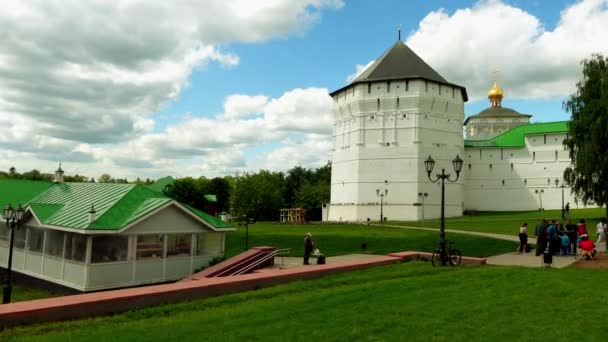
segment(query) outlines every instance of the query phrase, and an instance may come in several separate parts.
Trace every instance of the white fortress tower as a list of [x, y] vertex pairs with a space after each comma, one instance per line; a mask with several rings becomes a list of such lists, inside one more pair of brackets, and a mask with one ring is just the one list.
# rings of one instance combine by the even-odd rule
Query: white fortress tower
[[[331, 197], [328, 215], [328, 221], [380, 221], [381, 201], [383, 214], [386, 220], [417, 220], [423, 218], [435, 218], [440, 216], [440, 184], [428, 181], [423, 161], [430, 155], [436, 160], [433, 176], [443, 168], [455, 177], [451, 161], [458, 155], [464, 159], [464, 145], [462, 127], [464, 116], [464, 103], [468, 100], [465, 88], [447, 81], [427, 64], [399, 39], [395, 44], [350, 84], [329, 94], [333, 97], [334, 129], [332, 155]], [[463, 209], [463, 174], [456, 183], [446, 183], [446, 216], [461, 216]], [[418, 195], [429, 194], [425, 198]], [[378, 194], [387, 194], [382, 198]]]

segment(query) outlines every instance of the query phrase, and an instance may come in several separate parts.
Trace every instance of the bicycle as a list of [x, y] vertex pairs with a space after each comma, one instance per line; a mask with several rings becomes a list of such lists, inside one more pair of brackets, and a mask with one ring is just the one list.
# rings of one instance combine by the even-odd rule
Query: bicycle
[[[448, 263], [452, 266], [457, 266], [461, 264], [462, 257], [461, 252], [457, 249], [453, 247], [454, 243], [453, 241], [449, 241], [446, 250], [445, 255], [442, 251], [440, 246], [432, 255], [431, 260], [433, 267], [444, 265]], [[442, 255], [448, 259], [442, 262]]]

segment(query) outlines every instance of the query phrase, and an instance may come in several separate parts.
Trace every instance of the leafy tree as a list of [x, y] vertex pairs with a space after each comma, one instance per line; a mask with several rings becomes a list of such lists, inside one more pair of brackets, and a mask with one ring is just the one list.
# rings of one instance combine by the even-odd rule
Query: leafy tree
[[64, 176], [64, 181], [67, 182], [75, 182], [79, 183], [83, 182], [87, 182], [88, 178], [89, 177], [83, 176], [81, 176], [77, 174], [73, 176], [69, 175]]
[[22, 179], [33, 180], [41, 180], [45, 179], [39, 170], [33, 169], [33, 170], [23, 173], [21, 177]]
[[282, 190], [285, 180], [283, 173], [279, 172], [274, 172], [262, 170], [258, 173], [246, 173], [236, 178], [235, 183], [234, 209], [236, 215], [241, 215], [246, 214], [259, 220], [277, 220], [279, 216], [279, 210], [284, 207], [284, 200], [282, 194]]
[[104, 173], [98, 178], [98, 182], [101, 183], [113, 183], [114, 181], [114, 180], [110, 174]]
[[217, 199], [217, 207], [219, 212], [221, 212], [229, 209], [230, 194], [231, 190], [231, 186], [229, 182], [224, 178], [218, 177], [211, 179], [208, 185], [208, 190], [209, 194], [216, 195]]
[[313, 173], [312, 171], [301, 166], [295, 166], [287, 172], [287, 175], [285, 179], [284, 198], [285, 202], [288, 207], [294, 207], [296, 194], [302, 186], [304, 184], [311, 181], [313, 177]]
[[[563, 104], [565, 110], [571, 113], [568, 138], [563, 142], [568, 149], [572, 164], [564, 171], [564, 178], [567, 184], [571, 187], [576, 199], [586, 203], [593, 201], [600, 205], [606, 205], [608, 200], [608, 58], [598, 54], [594, 54], [588, 59], [584, 59], [581, 63], [583, 67], [583, 80], [576, 85], [576, 92], [569, 97]], [[594, 184], [591, 176], [594, 172], [600, 175], [598, 184]], [[606, 209], [608, 217], [608, 205]]]
[[200, 184], [198, 180], [191, 177], [177, 179], [173, 184], [168, 185], [165, 190], [166, 195], [174, 199], [179, 202], [189, 205], [200, 210], [204, 210], [204, 206], [203, 193], [200, 188]]

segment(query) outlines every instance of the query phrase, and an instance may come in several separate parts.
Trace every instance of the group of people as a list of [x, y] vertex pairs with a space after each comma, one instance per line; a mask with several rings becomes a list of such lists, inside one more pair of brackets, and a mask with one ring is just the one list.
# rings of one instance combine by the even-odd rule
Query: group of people
[[[594, 257], [596, 253], [595, 246], [604, 240], [608, 250], [608, 242], [607, 235], [608, 231], [607, 220], [603, 217], [596, 227], [596, 232], [598, 236], [596, 244], [589, 238], [589, 234], [586, 223], [584, 219], [580, 219], [579, 224], [574, 224], [569, 218], [564, 226], [560, 221], [553, 220], [549, 221], [545, 219], [542, 220], [536, 225], [534, 234], [537, 239], [536, 250], [536, 255], [539, 256], [544, 253], [550, 253], [554, 255], [560, 253], [563, 255], [573, 254], [577, 254], [577, 248], [580, 248], [582, 256], [586, 259], [590, 259]], [[520, 243], [519, 252], [521, 253], [530, 251], [527, 244], [528, 236], [528, 223], [523, 223], [520, 228], [519, 235]]]

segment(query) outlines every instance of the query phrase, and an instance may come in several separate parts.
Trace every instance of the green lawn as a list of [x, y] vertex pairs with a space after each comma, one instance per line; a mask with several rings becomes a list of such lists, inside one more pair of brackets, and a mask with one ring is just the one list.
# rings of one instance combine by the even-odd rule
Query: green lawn
[[[315, 247], [320, 249], [326, 256], [331, 256], [358, 253], [387, 254], [393, 252], [406, 251], [411, 250], [433, 252], [437, 247], [439, 234], [434, 232], [355, 224], [322, 224], [286, 225], [275, 223], [259, 222], [249, 226], [249, 246], [273, 246], [279, 248], [291, 248], [293, 256], [302, 256], [305, 233], [312, 232]], [[516, 249], [517, 243], [458, 234], [448, 234], [447, 239], [455, 242], [457, 248], [461, 250], [463, 255], [472, 256], [488, 256], [512, 251]], [[226, 239], [226, 256], [231, 257], [243, 251], [245, 247], [245, 228], [239, 227], [237, 233], [228, 233]], [[362, 251], [361, 246], [363, 242], [367, 243], [367, 249]]]
[[483, 266], [451, 268], [433, 268], [427, 263], [416, 262], [387, 266], [330, 276], [315, 280], [296, 282], [271, 288], [214, 298], [151, 308], [100, 318], [20, 327], [0, 332], [0, 341], [127, 341], [145, 340], [158, 341], [200, 340], [213, 341], [348, 341], [352, 340], [391, 341], [469, 341], [473, 340], [492, 341], [601, 341], [608, 335], [605, 313], [608, 297], [607, 291], [589, 291], [588, 284], [604, 284], [608, 282], [608, 274], [605, 270], [557, 269], [537, 269]]
[[[486, 232], [516, 235], [518, 234], [520, 225], [524, 222], [528, 222], [528, 232], [530, 236], [534, 236], [534, 229], [539, 220], [543, 218], [561, 220], [561, 210], [547, 210], [543, 212], [535, 211], [509, 212], [480, 212], [472, 216], [453, 218], [446, 218], [446, 229], [455, 229], [471, 231]], [[591, 208], [587, 209], [571, 209], [570, 213], [573, 222], [576, 223], [583, 217], [586, 221], [590, 235], [594, 240], [596, 237], [596, 226], [600, 219], [605, 213], [605, 208]], [[390, 224], [421, 227], [440, 228], [440, 220], [434, 219], [434, 220], [398, 222], [388, 222]]]
[[11, 302], [15, 302], [24, 301], [60, 296], [61, 294], [48, 290], [21, 284], [15, 282], [13, 285], [11, 297]]

